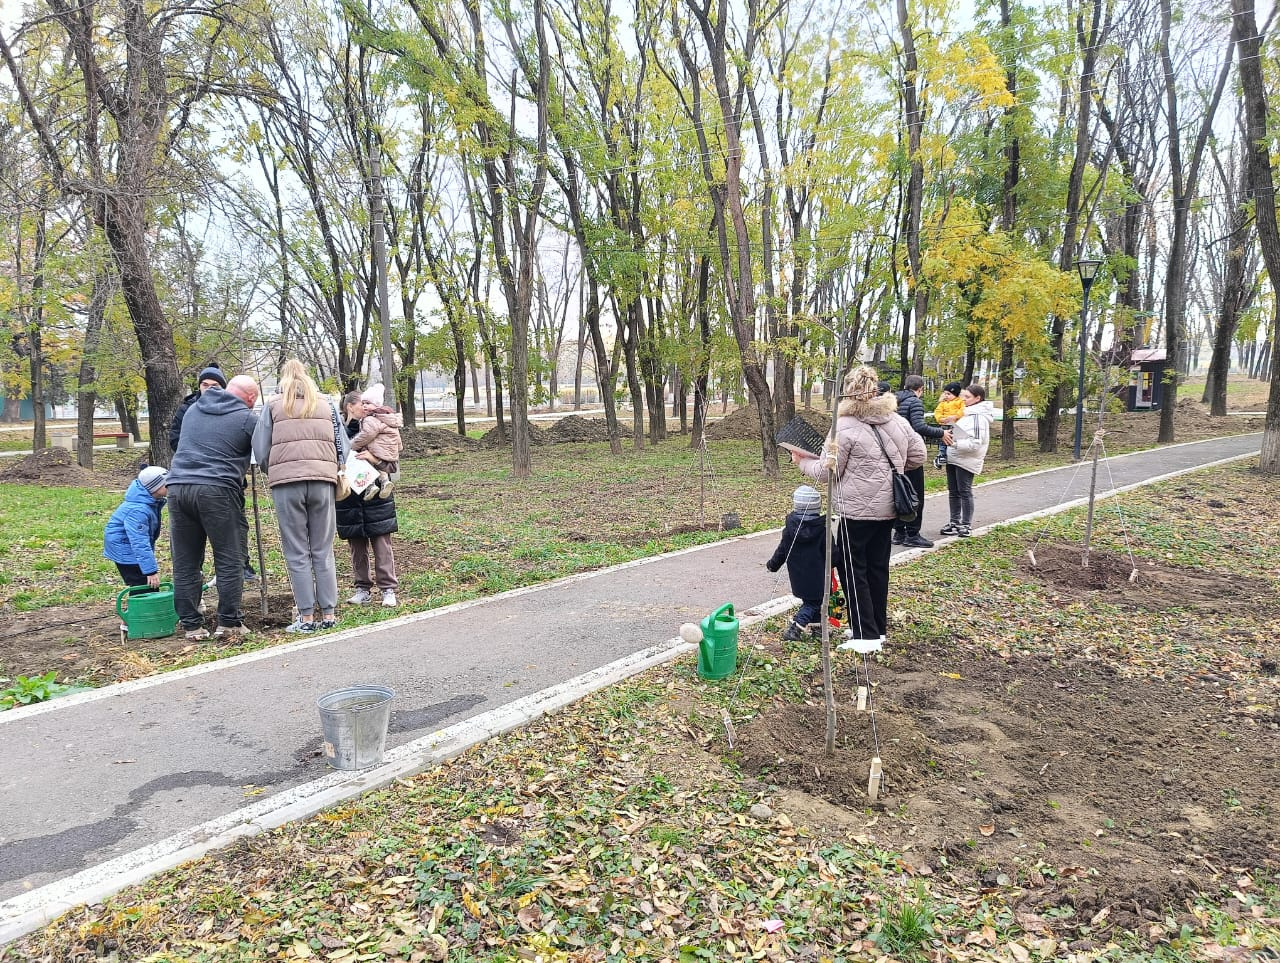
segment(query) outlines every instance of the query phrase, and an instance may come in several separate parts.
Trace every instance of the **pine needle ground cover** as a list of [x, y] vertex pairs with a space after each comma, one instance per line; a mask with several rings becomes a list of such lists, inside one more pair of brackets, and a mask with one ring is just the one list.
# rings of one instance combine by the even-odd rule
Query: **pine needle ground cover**
[[[1065, 516], [961, 542], [893, 571], [891, 645], [871, 666], [877, 727], [850, 703], [856, 664], [837, 656], [838, 732], [835, 755], [823, 752], [821, 673], [815, 645], [780, 641], [780, 621], [743, 632], [739, 673], [721, 683], [701, 682], [689, 657], [598, 693], [568, 710], [478, 747], [457, 760], [308, 820], [240, 843], [80, 911], [0, 952], [0, 961], [353, 961], [892, 960], [1091, 961], [1261, 960], [1280, 954], [1280, 789], [1273, 769], [1280, 727], [1276, 642], [1280, 483], [1239, 466], [1203, 472], [1108, 502], [1099, 517], [1088, 570], [1080, 568], [1082, 514]], [[878, 737], [886, 791], [875, 805], [866, 796], [868, 764]], [[721, 712], [728, 711], [737, 736], [731, 747]]]

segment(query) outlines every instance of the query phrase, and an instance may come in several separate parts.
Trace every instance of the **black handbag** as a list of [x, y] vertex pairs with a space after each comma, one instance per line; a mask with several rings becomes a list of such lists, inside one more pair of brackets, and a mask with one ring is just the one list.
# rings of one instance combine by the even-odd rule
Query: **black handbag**
[[882, 452], [889, 463], [892, 476], [892, 487], [895, 513], [898, 521], [908, 523], [916, 520], [919, 514], [914, 487], [904, 473], [898, 471], [889, 457], [881, 436], [875, 425], [871, 427]]

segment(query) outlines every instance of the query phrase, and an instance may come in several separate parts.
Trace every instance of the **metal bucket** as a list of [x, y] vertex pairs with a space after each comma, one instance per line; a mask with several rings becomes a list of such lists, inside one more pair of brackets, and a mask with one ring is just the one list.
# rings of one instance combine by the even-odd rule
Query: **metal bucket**
[[394, 691], [388, 687], [375, 685], [356, 685], [325, 694], [317, 700], [322, 726], [324, 756], [331, 767], [340, 770], [359, 770], [378, 765], [382, 760]]

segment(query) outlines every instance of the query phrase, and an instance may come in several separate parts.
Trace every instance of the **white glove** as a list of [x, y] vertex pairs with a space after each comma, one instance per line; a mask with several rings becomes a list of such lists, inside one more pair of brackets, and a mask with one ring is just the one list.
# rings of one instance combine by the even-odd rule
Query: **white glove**
[[828, 442], [824, 444], [822, 453], [819, 457], [823, 468], [829, 471], [835, 471], [837, 464], [837, 451], [838, 447], [837, 443], [832, 442]]

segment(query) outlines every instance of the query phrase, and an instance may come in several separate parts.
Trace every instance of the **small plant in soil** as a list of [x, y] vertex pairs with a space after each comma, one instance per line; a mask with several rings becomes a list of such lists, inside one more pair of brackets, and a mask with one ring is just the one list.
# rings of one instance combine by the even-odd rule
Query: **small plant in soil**
[[42, 675], [34, 677], [18, 676], [13, 680], [13, 684], [0, 690], [0, 711], [6, 710], [20, 706], [39, 703], [73, 691], [77, 691], [77, 687], [56, 682], [56, 671], [51, 671]]
[[926, 945], [935, 934], [935, 923], [937, 912], [924, 888], [918, 888], [913, 897], [882, 907], [878, 926], [870, 938], [883, 950], [892, 956], [907, 959], [921, 959]]

